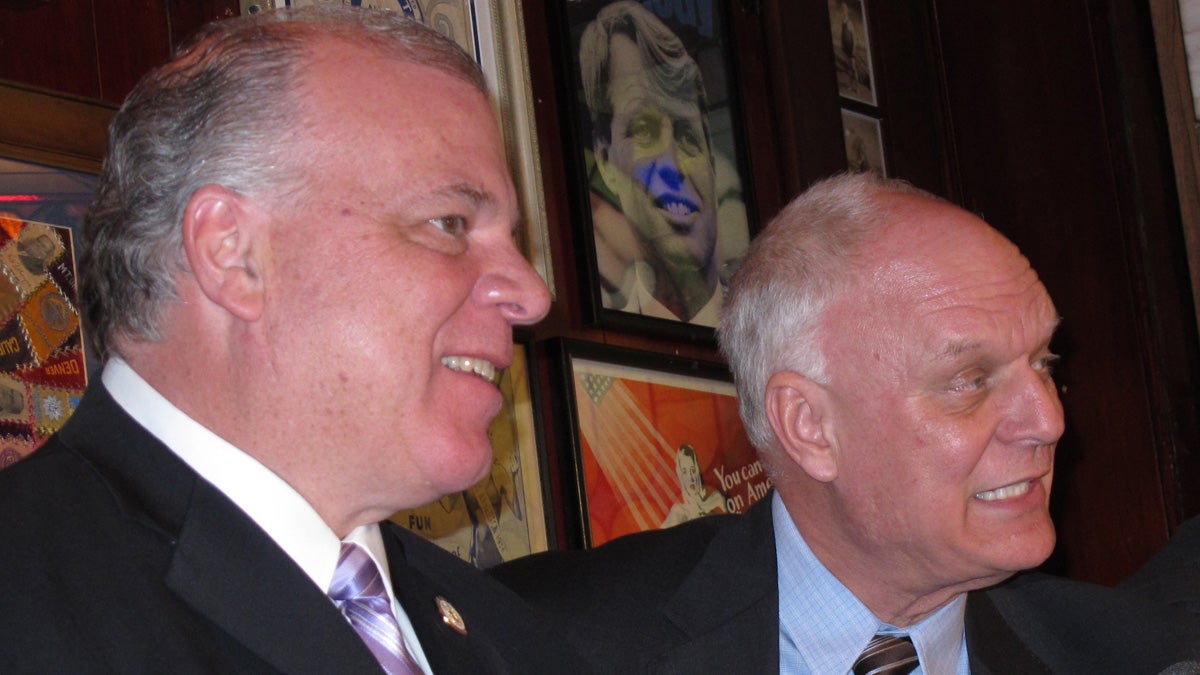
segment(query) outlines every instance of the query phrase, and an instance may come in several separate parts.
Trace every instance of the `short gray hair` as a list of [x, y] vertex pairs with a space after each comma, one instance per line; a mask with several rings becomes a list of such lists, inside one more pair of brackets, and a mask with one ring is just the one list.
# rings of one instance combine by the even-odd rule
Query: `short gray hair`
[[774, 372], [794, 371], [820, 383], [827, 383], [826, 360], [819, 343], [819, 330], [825, 310], [852, 285], [862, 271], [857, 261], [865, 246], [888, 226], [890, 213], [878, 197], [884, 193], [912, 194], [938, 201], [943, 200], [902, 181], [885, 179], [871, 173], [842, 174], [819, 181], [785, 207], [754, 240], [731, 283], [717, 331], [720, 348], [733, 373], [738, 392], [740, 412], [750, 441], [761, 453], [776, 444], [763, 405], [768, 380]]
[[123, 104], [112, 124], [98, 191], [84, 223], [84, 249], [80, 263], [81, 311], [95, 356], [104, 361], [121, 339], [159, 340], [162, 306], [176, 298], [173, 275], [184, 268], [180, 222], [191, 195], [203, 185], [218, 184], [250, 195], [301, 189], [306, 176], [292, 177], [287, 165], [293, 154], [293, 138], [303, 135], [303, 121], [289, 121], [281, 112], [303, 110], [301, 83], [314, 44], [329, 39], [362, 46], [391, 58], [436, 68], [469, 83], [486, 96], [485, 80], [472, 58], [453, 42], [399, 13], [332, 6], [320, 6], [267, 12], [215, 22], [204, 27], [172, 59], [143, 78]]

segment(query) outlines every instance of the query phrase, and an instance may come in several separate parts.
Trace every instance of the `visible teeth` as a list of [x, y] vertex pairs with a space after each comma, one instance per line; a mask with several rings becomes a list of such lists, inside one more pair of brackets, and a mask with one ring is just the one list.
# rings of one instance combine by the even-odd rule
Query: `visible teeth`
[[1031, 482], [1027, 481], [1021, 483], [1015, 484], [977, 493], [975, 497], [984, 501], [996, 501], [1020, 496], [1028, 492], [1031, 487]]
[[494, 383], [496, 374], [496, 368], [492, 363], [484, 359], [458, 356], [449, 356], [442, 359], [442, 364], [453, 370], [462, 372], [473, 373], [486, 380]]
[[673, 202], [666, 205], [667, 210], [673, 215], [678, 216], [686, 216], [691, 213], [692, 209], [680, 202]]

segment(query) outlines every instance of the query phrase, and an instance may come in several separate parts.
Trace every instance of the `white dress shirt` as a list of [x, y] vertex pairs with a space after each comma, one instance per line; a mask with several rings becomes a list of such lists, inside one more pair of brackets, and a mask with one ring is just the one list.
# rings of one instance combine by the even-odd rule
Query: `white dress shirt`
[[[249, 516], [307, 574], [323, 593], [327, 593], [333, 578], [342, 542], [304, 498], [286, 482], [257, 460], [189, 417], [160, 394], [119, 357], [111, 357], [105, 366], [101, 378], [103, 384], [117, 403], [136, 421], [171, 450], [202, 477], [223, 493]], [[431, 671], [410, 620], [395, 599], [380, 530], [376, 523], [357, 527], [344, 541], [360, 544], [369, 553], [379, 567], [407, 648], [418, 665], [427, 673]]]

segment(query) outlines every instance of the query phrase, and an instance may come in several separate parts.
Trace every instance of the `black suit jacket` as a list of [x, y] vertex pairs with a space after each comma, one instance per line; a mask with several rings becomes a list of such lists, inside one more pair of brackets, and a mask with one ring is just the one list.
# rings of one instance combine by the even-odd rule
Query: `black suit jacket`
[[1167, 545], [1142, 568], [1122, 585], [1126, 589], [1158, 602], [1174, 605], [1193, 613], [1200, 614], [1200, 517], [1196, 517], [1181, 526]]
[[[768, 497], [743, 516], [712, 516], [669, 529], [623, 537], [590, 551], [543, 554], [503, 565], [491, 571], [566, 628], [572, 641], [601, 664], [604, 673], [779, 673], [777, 568], [771, 509]], [[1180, 673], [1200, 673], [1200, 663], [1188, 664], [1188, 659], [1200, 659], [1200, 627], [1189, 617], [1113, 590], [1037, 575], [1023, 575], [999, 587], [969, 594], [966, 613], [966, 631], [972, 674], [1107, 673], [1126, 675], [1157, 673], [1180, 661]]]
[[[367, 673], [382, 672], [364, 644], [326, 596], [282, 550], [237, 507], [131, 419], [99, 384], [92, 386], [63, 430], [32, 456], [0, 473], [0, 673]], [[400, 528], [384, 522], [383, 537], [398, 599], [411, 619], [435, 673], [513, 673], [585, 671], [576, 653], [540, 622], [518, 597], [461, 561]], [[434, 601], [441, 595], [460, 611], [468, 631], [463, 636], [444, 623]]]

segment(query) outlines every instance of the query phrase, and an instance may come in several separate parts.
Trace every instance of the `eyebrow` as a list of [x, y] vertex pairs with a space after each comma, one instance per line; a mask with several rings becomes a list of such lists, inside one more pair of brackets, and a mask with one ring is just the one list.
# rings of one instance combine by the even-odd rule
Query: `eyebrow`
[[469, 183], [464, 182], [456, 183], [434, 190], [435, 194], [452, 197], [458, 197], [467, 199], [474, 207], [495, 202], [494, 196], [489, 192]]
[[945, 345], [940, 349], [938, 354], [939, 358], [946, 360], [953, 360], [968, 352], [976, 352], [982, 349], [982, 343], [978, 341], [956, 340]]

